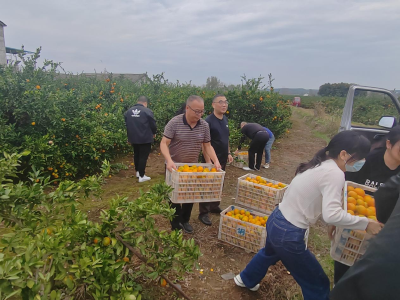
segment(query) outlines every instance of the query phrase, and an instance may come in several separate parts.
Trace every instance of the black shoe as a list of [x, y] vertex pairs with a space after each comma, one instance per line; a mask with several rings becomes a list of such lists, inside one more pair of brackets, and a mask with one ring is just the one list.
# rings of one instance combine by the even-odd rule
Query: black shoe
[[192, 231], [194, 231], [192, 226], [187, 222], [182, 224], [183, 228], [183, 229], [185, 232], [190, 234], [194, 232]]
[[178, 225], [174, 225], [172, 226], [172, 230], [178, 230], [176, 231], [183, 230], [184, 230], [184, 228], [182, 224], [180, 222]]
[[211, 210], [210, 209], [210, 213], [216, 214], [220, 214], [222, 211], [223, 210], [219, 207], [217, 207], [215, 208]]
[[201, 214], [203, 215], [199, 215], [198, 219], [204, 224], [208, 226], [211, 226], [212, 224], [212, 223], [209, 218], [208, 214]]

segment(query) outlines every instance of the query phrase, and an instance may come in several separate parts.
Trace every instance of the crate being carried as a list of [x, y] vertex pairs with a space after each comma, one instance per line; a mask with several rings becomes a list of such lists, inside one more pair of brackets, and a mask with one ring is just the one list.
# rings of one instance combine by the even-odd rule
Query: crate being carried
[[248, 165], [248, 151], [240, 151], [233, 159], [233, 163], [232, 161], [231, 165], [239, 168], [247, 167]]
[[221, 240], [252, 252], [257, 252], [265, 246], [267, 233], [265, 228], [267, 220], [269, 216], [261, 213], [246, 209], [242, 207], [232, 205], [221, 212], [220, 223], [218, 237]]
[[[370, 240], [373, 236], [366, 233], [366, 231], [349, 229], [338, 227], [337, 226], [334, 238], [331, 244], [330, 254], [333, 259], [346, 265], [351, 266], [364, 254], [368, 246]], [[372, 194], [378, 189], [347, 181], [345, 185], [343, 196], [343, 206], [345, 210], [351, 214], [369, 218], [376, 220], [375, 202]]]
[[237, 194], [235, 202], [236, 203], [253, 209], [266, 214], [270, 214], [275, 208], [277, 204], [281, 202], [288, 185], [280, 182], [261, 177], [256, 175], [251, 174], [247, 174], [238, 178], [237, 190]]
[[213, 164], [201, 163], [196, 164], [192, 163], [174, 163], [179, 170], [166, 171], [166, 183], [171, 186], [174, 190], [172, 191], [171, 200], [172, 203], [186, 203], [209, 202], [221, 201], [221, 197], [225, 173], [224, 171], [220, 170], [217, 171]]

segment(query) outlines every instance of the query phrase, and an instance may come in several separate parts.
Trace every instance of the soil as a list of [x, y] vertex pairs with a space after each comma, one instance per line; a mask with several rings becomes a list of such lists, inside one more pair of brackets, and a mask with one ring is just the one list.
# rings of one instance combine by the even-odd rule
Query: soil
[[[194, 229], [194, 234], [184, 234], [185, 238], [194, 238], [200, 248], [203, 255], [199, 260], [203, 274], [198, 270], [185, 276], [185, 281], [179, 283], [186, 294], [193, 300], [218, 299], [240, 300], [271, 299], [302, 299], [301, 290], [293, 278], [280, 262], [270, 268], [266, 276], [262, 281], [258, 292], [252, 292], [246, 289], [237, 287], [232, 280], [224, 280], [220, 276], [230, 272], [237, 274], [244, 268], [254, 255], [242, 249], [218, 240], [219, 221], [220, 217], [214, 214], [210, 215], [212, 226], [205, 226], [198, 219], [198, 205], [195, 204], [192, 213], [191, 223]], [[312, 133], [310, 128], [296, 111], [301, 109], [295, 109], [292, 118], [293, 126], [289, 133], [283, 138], [275, 141], [272, 151], [272, 161], [269, 169], [262, 169], [257, 175], [290, 184], [299, 163], [310, 160], [317, 151], [326, 146], [326, 142]], [[135, 173], [131, 166], [126, 170], [122, 170], [117, 174], [106, 180], [104, 199], [108, 199], [118, 194], [127, 196], [133, 199], [139, 194], [139, 188], [146, 190], [153, 184], [164, 180], [164, 159], [156, 149], [149, 157], [146, 173], [153, 180], [139, 185], [134, 177]], [[244, 175], [248, 172], [229, 165], [226, 170], [225, 182], [220, 207], [224, 209], [235, 202], [237, 178]], [[176, 299], [172, 288], [167, 286], [163, 288], [153, 283], [148, 283], [152, 288], [150, 299]], [[104, 201], [98, 202], [93, 200], [85, 205], [89, 210], [90, 219], [97, 219], [100, 209], [107, 205]], [[324, 225], [318, 224], [312, 229], [320, 235], [326, 235], [326, 229]], [[161, 228], [169, 230], [170, 226], [168, 220], [158, 220]], [[126, 157], [119, 160], [126, 164], [130, 164], [132, 158]], [[313, 251], [315, 243], [311, 240], [308, 247]], [[329, 249], [323, 249], [324, 254], [328, 253]]]

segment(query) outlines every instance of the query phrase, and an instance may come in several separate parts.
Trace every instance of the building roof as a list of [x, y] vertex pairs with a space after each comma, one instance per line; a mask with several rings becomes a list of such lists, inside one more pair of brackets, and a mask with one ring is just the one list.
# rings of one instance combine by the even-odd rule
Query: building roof
[[6, 24], [1, 21], [0, 22], [0, 26], [4, 27], [8, 26]]

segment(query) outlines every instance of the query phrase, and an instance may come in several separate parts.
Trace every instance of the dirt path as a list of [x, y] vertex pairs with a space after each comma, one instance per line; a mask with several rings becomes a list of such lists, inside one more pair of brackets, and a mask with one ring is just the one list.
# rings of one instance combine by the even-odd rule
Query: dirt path
[[[193, 237], [199, 245], [203, 255], [199, 261], [203, 274], [198, 270], [186, 276], [184, 282], [180, 282], [184, 290], [193, 300], [226, 299], [232, 300], [263, 299], [302, 299], [300, 289], [281, 263], [272, 267], [262, 282], [260, 290], [255, 293], [235, 286], [233, 280], [226, 281], [221, 278], [222, 274], [232, 272], [236, 274], [242, 270], [255, 254], [245, 252], [244, 250], [218, 240], [219, 215], [211, 215], [212, 226], [205, 226], [198, 219], [198, 205], [195, 204], [192, 214], [191, 224], [196, 232], [192, 235], [184, 235], [188, 238]], [[294, 176], [295, 170], [299, 163], [311, 159], [314, 153], [326, 145], [323, 140], [314, 136], [309, 127], [295, 109], [292, 117], [293, 127], [287, 136], [275, 142], [273, 146], [271, 167], [256, 174], [271, 179], [278, 180], [288, 184]], [[146, 189], [152, 184], [163, 180], [164, 172], [163, 159], [156, 150], [150, 157], [146, 174], [154, 178], [148, 184], [140, 185], [132, 178], [134, 174], [132, 168], [123, 171], [109, 179], [105, 187], [106, 192], [105, 199], [110, 198], [116, 193], [134, 198], [138, 193], [138, 187]], [[222, 210], [235, 202], [237, 178], [249, 172], [234, 167], [228, 166], [226, 174], [221, 205]], [[153, 292], [152, 299], [171, 299], [172, 288], [162, 288], [151, 283]], [[105, 204], [92, 202], [90, 215], [94, 218]], [[161, 229], [169, 229], [169, 223], [165, 220], [161, 220]], [[317, 236], [323, 235], [324, 228], [317, 229]], [[309, 243], [311, 250], [316, 244], [311, 238]], [[121, 161], [128, 162], [129, 157]], [[321, 250], [325, 253], [330, 249]]]

